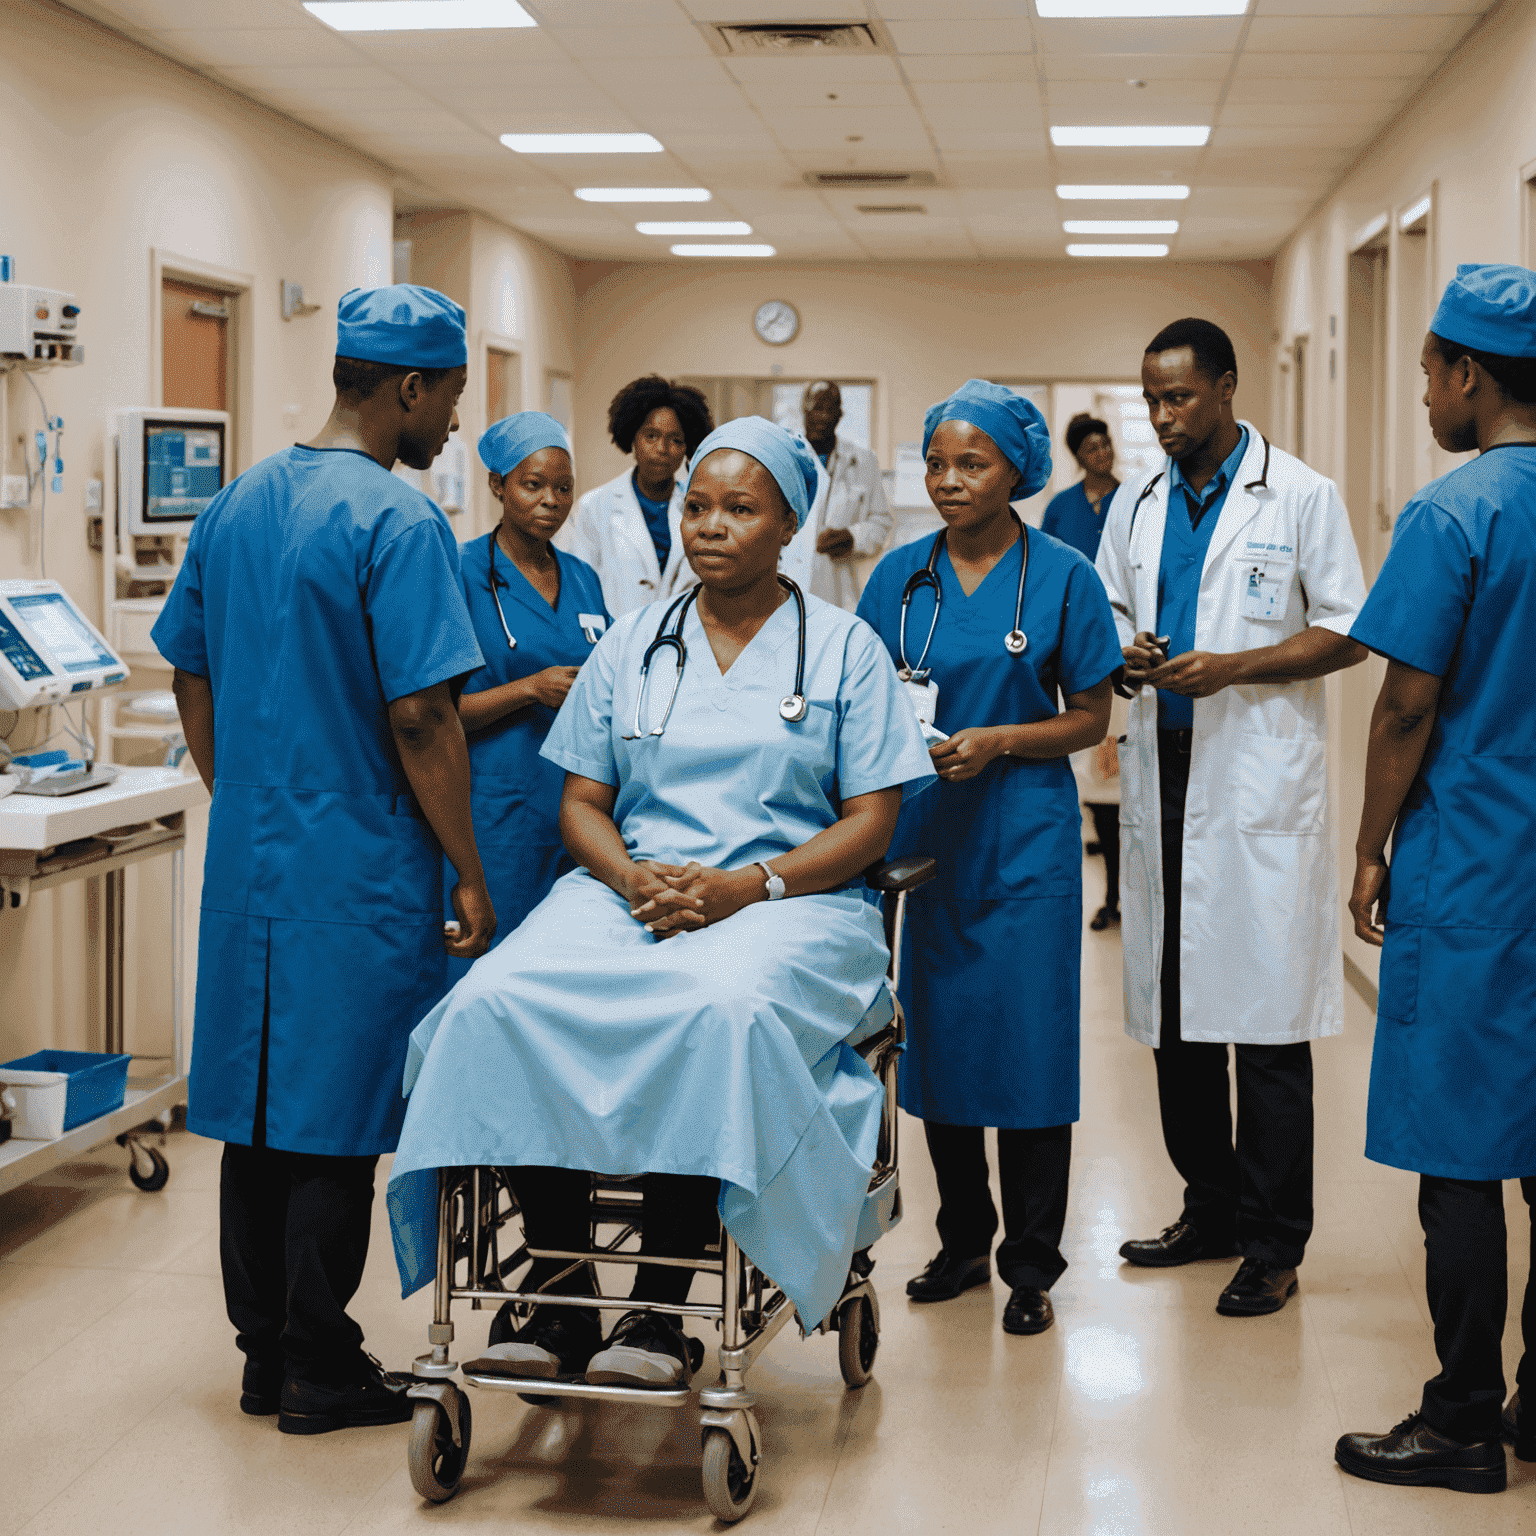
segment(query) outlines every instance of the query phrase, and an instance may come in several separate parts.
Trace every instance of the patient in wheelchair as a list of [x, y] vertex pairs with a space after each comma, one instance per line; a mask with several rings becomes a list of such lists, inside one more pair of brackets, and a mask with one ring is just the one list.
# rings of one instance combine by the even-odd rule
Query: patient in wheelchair
[[[782, 582], [777, 559], [805, 519], [817, 480], [809, 445], [757, 417], [726, 424], [700, 446], [686, 494], [681, 537], [700, 586], [666, 609], [659, 603], [620, 618], [592, 651], [542, 749], [567, 771], [560, 828], [577, 868], [452, 990], [414, 1033], [405, 1081], [411, 1100], [389, 1187], [397, 1254], [407, 1294], [432, 1276], [437, 1233], [419, 1194], [440, 1167], [509, 1167], [530, 1247], [584, 1252], [590, 1247], [589, 1174], [646, 1175], [642, 1244], [646, 1254], [699, 1258], [725, 1224], [752, 1262], [788, 1294], [808, 1327], [820, 1323], [842, 1292], [868, 1185], [882, 1106], [880, 1083], [845, 1041], [873, 1013], [890, 1014], [881, 915], [861, 896], [860, 873], [885, 854], [903, 797], [934, 782], [921, 732], [883, 645], [861, 620]], [[675, 1318], [627, 1311], [604, 1342], [595, 1310], [539, 1306], [514, 1334], [510, 1316], [499, 1317], [491, 1342], [503, 1373], [662, 1385], [686, 1381], [695, 1366]], [[631, 1296], [640, 1304], [685, 1301], [694, 1270], [640, 1265]], [[578, 1265], [550, 1288], [572, 1294], [592, 1285], [590, 1266]], [[543, 1288], [570, 1264], [543, 1259], [522, 1289]]]

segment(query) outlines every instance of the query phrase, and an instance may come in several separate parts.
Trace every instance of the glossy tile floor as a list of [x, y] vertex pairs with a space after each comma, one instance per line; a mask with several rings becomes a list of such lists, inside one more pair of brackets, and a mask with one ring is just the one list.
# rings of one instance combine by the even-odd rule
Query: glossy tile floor
[[[765, 1444], [762, 1490], [742, 1529], [759, 1533], [1170, 1536], [1263, 1532], [1379, 1536], [1536, 1531], [1536, 1469], [1510, 1459], [1511, 1488], [1495, 1498], [1386, 1488], [1343, 1477], [1330, 1454], [1341, 1431], [1387, 1428], [1417, 1404], [1422, 1379], [1433, 1370], [1412, 1179], [1361, 1158], [1371, 1016], [1352, 994], [1346, 1036], [1318, 1047], [1317, 1229], [1297, 1300], [1270, 1319], [1220, 1319], [1213, 1304], [1233, 1265], [1204, 1264], [1167, 1272], [1128, 1272], [1115, 1255], [1125, 1236], [1152, 1234], [1178, 1213], [1179, 1191], [1158, 1139], [1150, 1054], [1121, 1035], [1118, 937], [1086, 933], [1084, 960], [1084, 1119], [1077, 1136], [1067, 1273], [1054, 1291], [1058, 1326], [1036, 1339], [1001, 1334], [1002, 1286], [931, 1308], [909, 1306], [902, 1284], [932, 1256], [935, 1196], [918, 1127], [906, 1124], [906, 1222], [877, 1249], [884, 1327], [874, 1382], [855, 1395], [842, 1388], [833, 1339], [780, 1334], [753, 1374]], [[217, 1146], [183, 1134], [170, 1139], [170, 1186], [154, 1196], [132, 1190], [116, 1147], [0, 1199], [1, 1532], [50, 1533], [374, 1533], [434, 1529], [574, 1533], [716, 1528], [699, 1497], [699, 1429], [691, 1412], [528, 1408], [511, 1396], [476, 1394], [472, 1459], [457, 1498], [441, 1508], [423, 1505], [408, 1483], [405, 1426], [296, 1440], [237, 1412], [239, 1366], [217, 1279]], [[398, 1365], [425, 1347], [426, 1293], [400, 1303], [382, 1218], [357, 1310], [376, 1353]], [[460, 1358], [480, 1345], [486, 1315], [460, 1312]], [[1511, 1202], [1511, 1231], [1524, 1235], [1526, 1215]]]

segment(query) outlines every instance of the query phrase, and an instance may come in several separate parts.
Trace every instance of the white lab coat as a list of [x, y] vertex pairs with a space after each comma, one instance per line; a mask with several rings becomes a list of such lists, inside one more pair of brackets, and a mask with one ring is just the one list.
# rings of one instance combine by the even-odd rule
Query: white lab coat
[[[1342, 980], [1336, 873], [1327, 791], [1325, 684], [1321, 679], [1276, 685], [1233, 686], [1195, 702], [1191, 768], [1184, 826], [1180, 952], [1181, 1037], [1188, 1041], [1287, 1044], [1334, 1035], [1342, 1030]], [[1228, 653], [1274, 644], [1312, 625], [1347, 634], [1365, 598], [1362, 570], [1346, 512], [1335, 485], [1280, 449], [1269, 449], [1268, 489], [1246, 487], [1260, 478], [1266, 446], [1256, 428], [1248, 423], [1249, 447], [1217, 522], [1201, 576], [1194, 649]], [[1146, 1045], [1159, 1041], [1163, 904], [1156, 691], [1148, 686], [1133, 700], [1121, 753], [1122, 931], [1126, 1032]], [[1114, 498], [1096, 561], [1123, 639], [1156, 629], [1158, 580], [1171, 468], [1165, 460], [1161, 479], [1137, 508], [1151, 471], [1125, 482]], [[1273, 617], [1245, 617], [1245, 593], [1256, 565], [1269, 580], [1259, 593], [1273, 595]]]
[[[872, 451], [838, 437], [827, 464], [819, 493], [800, 535], [810, 545], [805, 560], [810, 581], [801, 583], [813, 594], [848, 611], [856, 610], [861, 592], [854, 561], [883, 553], [893, 520], [885, 493], [879, 463]], [[853, 549], [848, 555], [835, 559], [814, 549], [822, 531], [845, 528], [853, 535]]]
[[553, 542], [559, 549], [583, 559], [598, 572], [608, 613], [614, 618], [658, 599], [669, 599], [695, 584], [696, 578], [684, 558], [680, 530], [683, 480], [676, 482], [669, 510], [671, 545], [665, 571], [661, 568], [646, 520], [633, 488], [631, 466], [613, 480], [583, 495]]

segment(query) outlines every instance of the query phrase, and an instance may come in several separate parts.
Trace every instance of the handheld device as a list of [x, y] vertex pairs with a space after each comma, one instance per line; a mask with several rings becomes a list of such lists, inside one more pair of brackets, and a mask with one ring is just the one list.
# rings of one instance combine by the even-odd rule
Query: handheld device
[[6, 709], [22, 709], [59, 702], [74, 695], [125, 681], [129, 668], [56, 580], [0, 580], [0, 695]]

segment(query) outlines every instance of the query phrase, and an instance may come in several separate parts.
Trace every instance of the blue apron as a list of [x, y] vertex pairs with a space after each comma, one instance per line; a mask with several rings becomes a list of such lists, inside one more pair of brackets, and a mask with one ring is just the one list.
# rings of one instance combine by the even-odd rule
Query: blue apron
[[1389, 555], [1350, 634], [1375, 652], [1443, 679], [1438, 714], [1422, 763], [1394, 831], [1368, 1109], [1366, 1155], [1389, 1166], [1459, 1180], [1499, 1180], [1536, 1175], [1536, 882], [1531, 881], [1531, 851], [1536, 845], [1536, 714], [1531, 697], [1528, 638], [1536, 631], [1536, 447], [1513, 446], [1489, 451], [1422, 489], [1400, 513]]
[[[476, 839], [497, 920], [497, 943], [503, 941], [544, 897], [559, 876], [574, 867], [560, 840], [558, 817], [565, 772], [539, 755], [557, 712], [536, 703], [468, 736]], [[560, 589], [554, 609], [500, 549], [495, 561], [502, 611], [517, 648], [510, 648], [489, 587], [492, 532], [460, 549], [464, 595], [486, 664], [466, 681], [464, 693], [481, 692], [553, 666], [582, 666], [609, 621], [596, 572], [582, 560], [551, 548], [559, 565]], [[443, 860], [444, 916], [454, 917], [450, 898], [458, 873]], [[471, 962], [450, 957], [446, 965], [450, 985], [468, 972]]]
[[[930, 853], [939, 856], [939, 878], [912, 896], [905, 925], [900, 994], [908, 1024], [908, 1048], [900, 1067], [899, 1102], [910, 1113], [939, 1123], [1017, 1128], [1055, 1126], [1077, 1120], [1079, 1112], [1079, 963], [1082, 922], [1080, 809], [1073, 774], [1066, 757], [1047, 760], [996, 759], [974, 780], [938, 783], [933, 791], [904, 806], [889, 854]], [[967, 598], [945, 551], [936, 565], [944, 596], [927, 663], [938, 688], [936, 726], [951, 735], [963, 727], [1029, 723], [1058, 714], [1057, 692], [1084, 692], [1112, 674], [1123, 660], [1111, 610], [1098, 576], [1080, 553], [1032, 529], [1022, 625], [1029, 645], [1019, 658], [1006, 653], [1002, 638], [1013, 626], [1022, 545], [1015, 543]], [[885, 641], [898, 667], [901, 596], [907, 579], [929, 559], [931, 535], [887, 553], [868, 581], [858, 611]], [[907, 630], [907, 656], [915, 667], [934, 612], [932, 589], [924, 586], [911, 599]]]
[[1097, 514], [1088, 498], [1084, 482], [1079, 482], [1052, 498], [1043, 515], [1041, 527], [1042, 531], [1077, 549], [1091, 562], [1095, 560], [1106, 517], [1114, 494], [1113, 489], [1101, 499]]
[[483, 662], [460, 588], [458, 551], [446, 518], [430, 501], [363, 453], [290, 448], [263, 460], [220, 493], [195, 523], [185, 563], [152, 633], [157, 649], [174, 667], [209, 679], [214, 696], [216, 773], [202, 890], [189, 1128], [213, 1139], [305, 1153], [364, 1156], [392, 1151], [403, 1119], [398, 1087], [411, 1027], [446, 989], [441, 923], [441, 848], [410, 794], [388, 723], [389, 702], [474, 671]]

